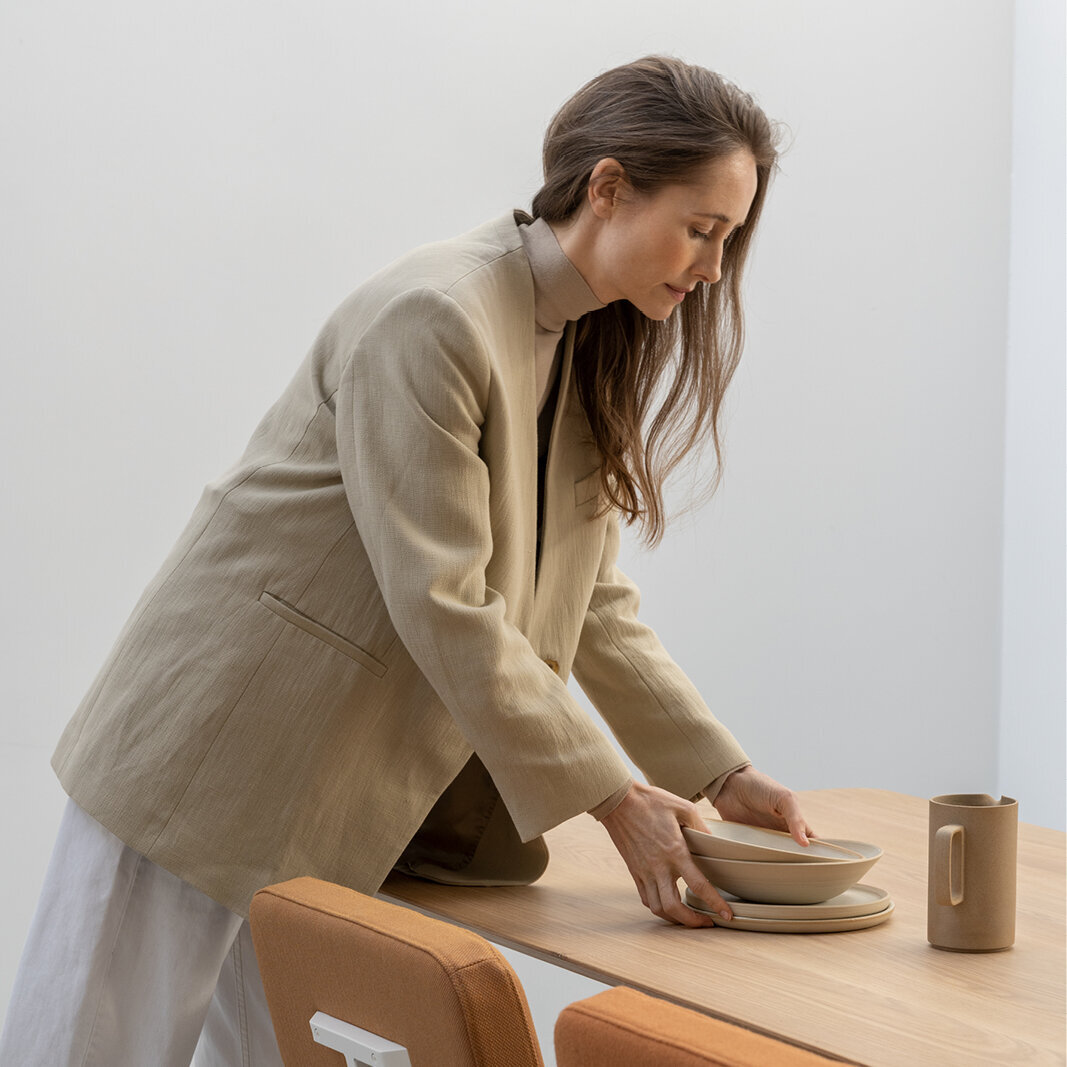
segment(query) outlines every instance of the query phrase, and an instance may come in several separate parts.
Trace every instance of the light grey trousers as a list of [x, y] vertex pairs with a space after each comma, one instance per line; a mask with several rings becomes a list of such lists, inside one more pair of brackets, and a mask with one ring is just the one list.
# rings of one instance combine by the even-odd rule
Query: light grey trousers
[[35, 914], [22, 955], [0, 1042], [0, 1067], [190, 1067], [282, 1067], [246, 920], [135, 852], [68, 799]]

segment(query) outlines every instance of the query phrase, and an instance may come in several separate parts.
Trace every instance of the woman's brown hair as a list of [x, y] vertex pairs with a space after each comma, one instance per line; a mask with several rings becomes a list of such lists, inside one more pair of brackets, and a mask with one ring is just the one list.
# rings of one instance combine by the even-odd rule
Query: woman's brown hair
[[664, 481], [695, 447], [711, 436], [717, 469], [709, 490], [717, 485], [722, 461], [719, 416], [724, 395], [743, 348], [742, 272], [777, 159], [777, 130], [749, 95], [714, 72], [670, 57], [650, 56], [605, 72], [585, 85], [561, 107], [548, 126], [543, 147], [544, 183], [533, 199], [532, 214], [550, 223], [567, 221], [582, 207], [594, 165], [608, 156], [620, 163], [630, 186], [641, 196], [669, 184], [684, 184], [709, 163], [743, 148], [752, 153], [757, 169], [757, 190], [746, 221], [726, 240], [719, 283], [698, 285], [677, 312], [662, 322], [648, 319], [626, 300], [618, 300], [581, 318], [575, 340], [575, 370], [578, 392], [602, 459], [601, 480], [607, 498], [631, 524], [640, 519], [647, 544], [656, 545], [665, 531]]

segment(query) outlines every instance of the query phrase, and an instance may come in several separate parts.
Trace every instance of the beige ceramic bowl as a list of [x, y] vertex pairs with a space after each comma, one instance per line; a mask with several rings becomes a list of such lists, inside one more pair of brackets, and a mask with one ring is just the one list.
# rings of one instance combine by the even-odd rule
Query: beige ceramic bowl
[[734, 822], [709, 820], [709, 833], [683, 826], [683, 834], [692, 854], [714, 858], [788, 863], [805, 862], [829, 862], [860, 858], [858, 854], [839, 845], [815, 839], [806, 847], [797, 843], [788, 833]]
[[715, 886], [745, 900], [773, 904], [810, 904], [821, 903], [846, 891], [866, 874], [883, 853], [876, 846], [851, 841], [835, 840], [830, 842], [859, 853], [863, 858], [826, 863], [792, 863], [734, 860], [694, 855], [694, 862]]

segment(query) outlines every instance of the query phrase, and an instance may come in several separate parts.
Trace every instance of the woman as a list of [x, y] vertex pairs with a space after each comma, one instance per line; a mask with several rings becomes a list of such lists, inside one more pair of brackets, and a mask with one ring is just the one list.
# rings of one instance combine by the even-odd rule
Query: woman
[[[717, 412], [741, 348], [741, 271], [776, 159], [771, 125], [750, 98], [709, 71], [653, 56], [597, 77], [561, 108], [545, 136], [545, 179], [530, 216], [515, 212], [456, 239], [418, 249], [370, 278], [331, 317], [289, 387], [260, 423], [239, 463], [207, 488], [189, 524], [141, 600], [60, 742], [52, 764], [71, 798], [17, 984], [0, 1062], [187, 1063], [207, 1012], [201, 1052], [227, 1062], [226, 1043], [251, 1029], [253, 1063], [276, 1058], [244, 919], [256, 888], [304, 873], [374, 892], [392, 868], [443, 881], [496, 884], [533, 882], [548, 860], [541, 833], [587, 810], [602, 820], [652, 913], [692, 927], [712, 921], [681, 904], [679, 877], [715, 912], [730, 909], [690, 860], [679, 827], [704, 825], [689, 798], [707, 795], [726, 818], [786, 828], [802, 843], [810, 832], [791, 792], [756, 771], [637, 614], [637, 588], [616, 568], [620, 519], [641, 522], [651, 543], [663, 534], [663, 476], [709, 434], [718, 457]], [[637, 783], [564, 685], [571, 671], [654, 786]], [[41, 1002], [68, 1029], [63, 1050], [34, 1018]]]

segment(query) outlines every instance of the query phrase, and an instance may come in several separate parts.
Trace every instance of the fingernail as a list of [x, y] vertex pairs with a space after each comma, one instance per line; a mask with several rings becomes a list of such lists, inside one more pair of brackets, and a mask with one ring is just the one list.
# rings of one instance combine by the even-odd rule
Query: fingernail
[[727, 921], [730, 921], [732, 917], [731, 913], [727, 910], [723, 910], [719, 912], [720, 917]]

